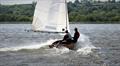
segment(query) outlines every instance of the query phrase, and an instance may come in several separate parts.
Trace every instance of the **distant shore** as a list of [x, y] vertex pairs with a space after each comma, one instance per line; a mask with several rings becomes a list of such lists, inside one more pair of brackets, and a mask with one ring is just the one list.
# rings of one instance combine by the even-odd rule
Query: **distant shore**
[[[119, 25], [120, 21], [120, 2], [94, 2], [82, 3], [76, 0], [75, 2], [68, 2], [68, 9], [69, 21], [72, 23], [76, 23], [91, 24], [91, 23], [94, 24], [113, 24], [118, 23]], [[0, 3], [0, 23], [4, 23], [2, 22], [9, 23], [31, 23], [33, 21], [33, 17], [36, 3], [31, 3], [33, 4], [27, 4], [11, 5], [1, 5]]]

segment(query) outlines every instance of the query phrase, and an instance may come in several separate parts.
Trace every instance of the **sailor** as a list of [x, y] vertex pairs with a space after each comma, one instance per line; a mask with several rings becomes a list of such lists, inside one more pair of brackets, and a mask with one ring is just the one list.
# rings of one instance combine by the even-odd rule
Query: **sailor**
[[64, 36], [62, 40], [55, 41], [52, 45], [49, 45], [50, 48], [53, 48], [55, 45], [57, 47], [61, 45], [65, 45], [70, 44], [73, 40], [72, 36], [71, 35], [68, 31], [67, 29], [65, 32], [66, 34]]
[[75, 28], [74, 31], [75, 31], [73, 39], [73, 41], [75, 44], [80, 36], [80, 33], [79, 33], [77, 28]]
[[64, 36], [61, 44], [68, 44], [72, 42], [72, 37], [70, 33], [69, 33], [67, 29], [65, 32], [66, 33], [65, 36]]
[[65, 32], [66, 33], [63, 39], [64, 42], [64, 40], [67, 41], [71, 41], [72, 40], [72, 36], [71, 35], [68, 31], [67, 29]]

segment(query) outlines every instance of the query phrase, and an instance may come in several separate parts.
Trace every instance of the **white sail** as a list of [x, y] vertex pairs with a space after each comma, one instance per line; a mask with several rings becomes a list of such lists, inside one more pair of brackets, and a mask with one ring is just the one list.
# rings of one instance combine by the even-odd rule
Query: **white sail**
[[67, 30], [65, 29], [69, 30], [69, 26], [68, 15], [66, 1], [64, 0], [38, 0], [37, 4], [36, 5], [34, 16], [32, 26], [33, 26], [33, 30], [36, 31], [40, 31], [55, 32], [63, 32], [63, 29]]

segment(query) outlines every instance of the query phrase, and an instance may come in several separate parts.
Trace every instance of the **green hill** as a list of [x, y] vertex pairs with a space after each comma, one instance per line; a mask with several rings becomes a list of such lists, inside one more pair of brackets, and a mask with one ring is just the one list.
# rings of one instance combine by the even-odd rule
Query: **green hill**
[[[75, 22], [90, 23], [120, 23], [120, 2], [88, 2], [90, 1], [86, 2], [80, 2], [77, 0], [73, 3], [74, 2], [68, 2], [68, 6], [69, 18], [70, 22]], [[0, 22], [32, 22], [33, 15], [35, 7], [35, 3], [31, 4], [27, 4], [15, 5], [0, 5]]]

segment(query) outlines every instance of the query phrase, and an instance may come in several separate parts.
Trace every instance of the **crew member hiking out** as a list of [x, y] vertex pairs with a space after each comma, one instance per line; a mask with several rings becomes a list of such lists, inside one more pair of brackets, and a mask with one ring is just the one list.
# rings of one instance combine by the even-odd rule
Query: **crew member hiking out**
[[68, 31], [67, 29], [65, 32], [66, 33], [63, 38], [62, 40], [58, 40], [56, 41], [51, 45], [48, 46], [51, 48], [55, 46], [57, 47], [60, 46], [70, 44], [72, 41], [72, 37]]
[[72, 42], [72, 37], [70, 33], [69, 33], [67, 29], [65, 32], [66, 33], [62, 41], [62, 44], [68, 44]]

